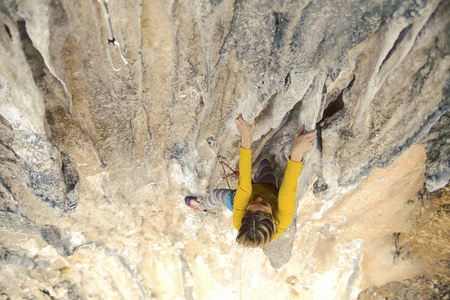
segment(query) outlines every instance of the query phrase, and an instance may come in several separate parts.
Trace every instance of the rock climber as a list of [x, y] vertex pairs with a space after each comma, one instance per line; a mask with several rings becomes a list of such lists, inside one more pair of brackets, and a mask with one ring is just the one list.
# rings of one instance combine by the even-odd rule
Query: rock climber
[[215, 207], [220, 202], [233, 212], [233, 225], [238, 230], [237, 243], [246, 247], [263, 247], [281, 235], [291, 222], [293, 218], [298, 179], [301, 172], [304, 153], [312, 149], [316, 140], [316, 130], [304, 132], [304, 124], [295, 135], [293, 144], [282, 184], [278, 191], [277, 180], [273, 167], [268, 159], [264, 159], [260, 162], [252, 183], [251, 171], [252, 167], [252, 151], [253, 135], [256, 125], [255, 120], [251, 125], [243, 119], [242, 114], [234, 120], [241, 137], [241, 144], [239, 162], [239, 178], [236, 190], [228, 189], [215, 189], [203, 203], [192, 196], [185, 197], [186, 204], [193, 209], [205, 211]]

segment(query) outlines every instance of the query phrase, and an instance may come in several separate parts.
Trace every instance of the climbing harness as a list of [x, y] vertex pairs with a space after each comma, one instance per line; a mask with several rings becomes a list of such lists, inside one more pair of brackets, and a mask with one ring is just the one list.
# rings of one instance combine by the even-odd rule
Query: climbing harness
[[[213, 137], [208, 137], [206, 140], [208, 144], [213, 151], [215, 155], [222, 167], [224, 175], [225, 176], [220, 179], [225, 179], [230, 190], [231, 188], [228, 179], [230, 176], [234, 176], [239, 179], [239, 172], [232, 169], [225, 161], [226, 158], [222, 156], [217, 154], [215, 149], [216, 147], [216, 143]], [[228, 174], [226, 173], [225, 167], [226, 167], [233, 172]]]
[[[117, 42], [113, 35], [112, 27], [108, 9], [107, 4], [108, 0], [98, 0], [99, 4], [100, 3], [104, 5], [101, 5], [106, 23], [107, 25], [106, 27], [108, 32], [107, 51], [107, 56], [110, 63], [113, 69], [113, 70], [118, 71], [125, 67], [128, 63], [124, 56], [123, 56], [120, 44]], [[117, 47], [120, 56], [123, 62], [123, 65], [117, 68], [115, 67], [113, 62], [112, 59], [110, 49], [110, 45]]]

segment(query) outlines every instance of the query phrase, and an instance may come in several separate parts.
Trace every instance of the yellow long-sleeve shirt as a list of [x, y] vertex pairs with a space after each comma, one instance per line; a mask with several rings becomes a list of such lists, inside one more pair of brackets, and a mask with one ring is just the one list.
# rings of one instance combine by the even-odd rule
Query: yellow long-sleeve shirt
[[292, 221], [295, 208], [295, 197], [297, 189], [298, 178], [301, 172], [302, 162], [295, 162], [289, 159], [284, 178], [277, 197], [277, 191], [272, 186], [264, 184], [252, 184], [252, 176], [251, 172], [252, 166], [252, 150], [241, 148], [239, 162], [239, 169], [240, 175], [236, 192], [234, 197], [233, 214], [233, 223], [235, 228], [239, 230], [244, 215], [248, 205], [254, 198], [260, 196], [270, 203], [273, 213], [278, 232], [272, 239], [275, 239], [282, 234]]

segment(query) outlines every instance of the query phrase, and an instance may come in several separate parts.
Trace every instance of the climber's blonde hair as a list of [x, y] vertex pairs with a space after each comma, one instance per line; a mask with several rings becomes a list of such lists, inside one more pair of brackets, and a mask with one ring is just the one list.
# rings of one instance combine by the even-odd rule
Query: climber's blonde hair
[[247, 210], [242, 220], [238, 235], [236, 239], [237, 243], [245, 247], [249, 247], [253, 248], [262, 247], [266, 246], [272, 239], [277, 232], [276, 225], [272, 214], [267, 212], [257, 211], [251, 211]]

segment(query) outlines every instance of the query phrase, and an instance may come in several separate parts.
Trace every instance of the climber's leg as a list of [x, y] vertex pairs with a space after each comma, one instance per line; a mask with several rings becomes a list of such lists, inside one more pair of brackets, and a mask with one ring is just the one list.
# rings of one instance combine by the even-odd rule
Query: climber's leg
[[225, 206], [231, 211], [234, 203], [234, 195], [236, 191], [237, 190], [227, 189], [214, 189], [207, 199], [203, 202], [203, 206], [208, 210], [213, 208], [219, 204], [220, 203], [221, 203]]
[[257, 183], [264, 184], [268, 184], [272, 186], [276, 189], [277, 189], [277, 179], [275, 175], [275, 172], [269, 160], [267, 159], [263, 159], [259, 164], [258, 168], [254, 177], [254, 182]]

